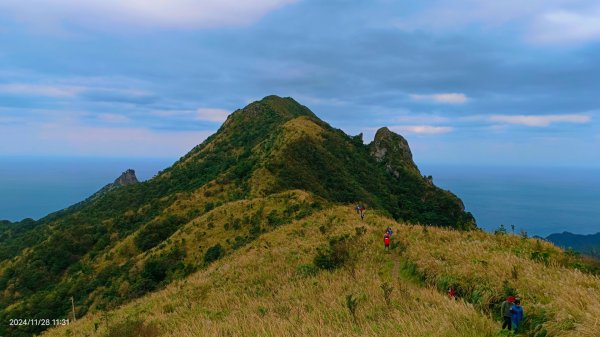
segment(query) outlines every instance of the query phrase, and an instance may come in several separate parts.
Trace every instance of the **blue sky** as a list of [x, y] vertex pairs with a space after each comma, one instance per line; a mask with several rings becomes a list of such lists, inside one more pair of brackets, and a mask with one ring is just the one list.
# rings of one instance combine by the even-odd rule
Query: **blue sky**
[[365, 140], [370, 142], [376, 129], [384, 125], [406, 136], [418, 162], [443, 163], [600, 166], [600, 3], [588, 0], [473, 1], [468, 0], [408, 1], [220, 0], [199, 1], [191, 0], [90, 0], [74, 2], [67, 0], [3, 0], [0, 4], [0, 155], [164, 157], [178, 158], [215, 131], [229, 112], [270, 94], [295, 97], [329, 123], [351, 134], [365, 133]]

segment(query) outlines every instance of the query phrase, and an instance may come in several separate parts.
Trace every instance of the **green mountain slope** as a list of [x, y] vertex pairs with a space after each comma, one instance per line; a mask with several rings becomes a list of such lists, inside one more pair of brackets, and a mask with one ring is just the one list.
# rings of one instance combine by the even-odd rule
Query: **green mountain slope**
[[[26, 221], [17, 225], [3, 224], [0, 242], [0, 321], [5, 322], [12, 318], [65, 317], [71, 310], [70, 297], [74, 298], [77, 317], [93, 311], [110, 309], [157, 289], [207, 266], [212, 259], [241, 248], [280, 226], [338, 203], [361, 201], [367, 205], [367, 212], [376, 209], [398, 220], [463, 229], [475, 228], [474, 220], [457, 197], [436, 187], [419, 174], [405, 139], [386, 130], [381, 129], [372, 145], [364, 145], [359, 137], [351, 137], [321, 121], [307, 108], [288, 98], [269, 96], [231, 114], [219, 130], [171, 166], [149, 181], [111, 188], [67, 209], [51, 214], [38, 221]], [[34, 325], [13, 326], [0, 325], [0, 335], [27, 336], [44, 330], [46, 326]], [[199, 231], [198, 224], [207, 228]]]

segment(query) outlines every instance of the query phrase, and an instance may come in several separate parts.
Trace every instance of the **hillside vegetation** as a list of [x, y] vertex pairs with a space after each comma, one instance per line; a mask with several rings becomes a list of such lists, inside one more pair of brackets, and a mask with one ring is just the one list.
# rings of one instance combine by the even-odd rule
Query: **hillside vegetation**
[[[525, 336], [598, 336], [598, 281], [594, 264], [542, 242], [500, 234], [494, 237], [478, 231], [474, 219], [457, 196], [434, 185], [430, 177], [423, 177], [414, 162], [407, 140], [385, 128], [378, 130], [372, 143], [364, 145], [361, 135], [349, 136], [319, 119], [315, 114], [292, 99], [269, 96], [231, 114], [218, 131], [152, 179], [138, 184], [130, 170], [128, 183], [114, 183], [92, 197], [42, 219], [0, 223], [0, 329], [0, 336], [23, 337], [42, 333], [50, 326], [37, 324], [9, 325], [10, 319], [81, 318], [73, 325], [47, 332], [51, 335], [124, 337], [133, 336], [379, 336], [385, 333], [403, 336], [495, 336], [497, 308], [503, 296], [517, 292], [523, 297], [529, 319], [524, 326]], [[381, 235], [388, 224], [396, 229], [397, 238], [390, 254], [382, 251]], [[444, 294], [449, 285], [458, 289], [461, 301], [449, 301]], [[367, 218], [363, 223], [353, 209], [357, 202], [366, 206]]]
[[[382, 214], [370, 212], [363, 222], [349, 206], [335, 206], [295, 221], [262, 235], [250, 244], [216, 261], [182, 281], [176, 281], [165, 289], [109, 312], [96, 312], [68, 326], [48, 331], [45, 336], [350, 336], [499, 336], [498, 305], [508, 293], [522, 296], [526, 316], [520, 336], [577, 336], [594, 337], [600, 335], [597, 319], [600, 314], [600, 282], [598, 278], [580, 270], [576, 259], [553, 246], [536, 240], [507, 235], [494, 235], [476, 231], [467, 232], [398, 223]], [[382, 232], [391, 225], [395, 232], [391, 252], [383, 251]], [[444, 294], [449, 286], [458, 287], [458, 300], [451, 300]]]
[[[86, 200], [37, 221], [30, 220], [0, 224], [0, 321], [5, 322], [17, 318], [49, 317], [60, 318], [71, 314], [73, 297], [76, 316], [116, 307], [186, 277], [217, 257], [244, 246], [277, 227], [337, 203], [362, 202], [369, 209], [378, 209], [397, 220], [464, 229], [476, 228], [475, 222], [456, 195], [438, 188], [420, 174], [405, 139], [382, 127], [372, 144], [364, 144], [360, 136], [351, 137], [325, 123], [307, 108], [290, 98], [269, 96], [232, 113], [218, 131], [171, 166], [147, 182], [127, 184], [114, 183]], [[0, 325], [0, 335], [27, 336], [43, 331], [46, 327], [38, 325]], [[228, 230], [225, 242], [215, 237], [221, 228]], [[202, 231], [195, 227], [199, 222], [207, 226]], [[228, 212], [220, 213], [225, 205]]]

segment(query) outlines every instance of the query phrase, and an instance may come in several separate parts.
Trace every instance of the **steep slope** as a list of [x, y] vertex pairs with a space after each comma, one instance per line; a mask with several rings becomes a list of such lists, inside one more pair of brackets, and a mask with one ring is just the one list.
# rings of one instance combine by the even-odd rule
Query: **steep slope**
[[[536, 240], [507, 235], [492, 235], [477, 231], [458, 231], [398, 223], [378, 212], [372, 213], [362, 222], [350, 205], [329, 208], [266, 233], [251, 243], [181, 281], [176, 282], [165, 289], [112, 311], [93, 313], [67, 327], [50, 330], [45, 336], [100, 336], [104, 337], [161, 336], [403, 336], [485, 337], [500, 336], [499, 305], [508, 293], [522, 296], [526, 314], [520, 336], [571, 336], [594, 337], [600, 334], [597, 318], [600, 313], [600, 280], [576, 269], [578, 261], [552, 245]], [[389, 225], [395, 230], [394, 240], [390, 253], [383, 250], [381, 234]], [[450, 300], [445, 293], [450, 285], [458, 290], [458, 300]], [[323, 261], [341, 261], [330, 268]], [[347, 303], [356, 303], [354, 317]]]
[[[397, 148], [393, 134], [372, 146], [366, 145], [357, 137], [350, 137], [317, 118], [315, 114], [292, 99], [269, 96], [232, 113], [217, 132], [151, 180], [140, 183], [111, 185], [109, 189], [85, 201], [36, 221], [25, 223], [4, 231], [0, 241], [0, 321], [25, 317], [65, 317], [71, 310], [70, 297], [74, 298], [77, 317], [90, 311], [114, 307], [182, 278], [206, 265], [205, 257], [234, 251], [281, 225], [335, 203], [362, 201], [370, 210], [379, 209], [399, 220], [465, 229], [475, 228], [474, 220], [457, 197], [434, 186], [419, 174], [411, 158], [403, 153], [409, 151], [407, 143]], [[46, 326], [29, 325], [25, 326], [0, 326], [0, 335], [25, 336], [44, 330]], [[383, 160], [371, 152], [373, 147], [390, 154]], [[239, 207], [247, 204], [260, 210], [248, 211]], [[206, 230], [198, 231], [197, 224], [207, 225]], [[214, 213], [219, 209], [227, 209], [227, 213]], [[220, 248], [214, 246], [221, 235]]]
[[[403, 138], [390, 132], [378, 132], [372, 145], [364, 145], [359, 139], [347, 136], [340, 130], [334, 129], [325, 123], [310, 116], [301, 116], [288, 121], [280, 128], [270, 134], [268, 138], [253, 148], [252, 154], [259, 159], [252, 177], [253, 193], [266, 194], [292, 188], [306, 190], [333, 202], [352, 202], [361, 201], [371, 208], [384, 209], [396, 219], [441, 226], [466, 229], [475, 228], [474, 218], [465, 212], [462, 202], [455, 196], [434, 186], [430, 181], [421, 176], [412, 159], [406, 140], [402, 147], [398, 148], [396, 140]], [[390, 154], [384, 158], [378, 158], [376, 148]]]

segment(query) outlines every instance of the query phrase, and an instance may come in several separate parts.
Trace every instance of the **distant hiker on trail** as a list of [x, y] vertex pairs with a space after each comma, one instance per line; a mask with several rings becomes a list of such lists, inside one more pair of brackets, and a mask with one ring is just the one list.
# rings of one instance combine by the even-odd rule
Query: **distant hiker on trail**
[[384, 235], [384, 240], [385, 250], [388, 251], [389, 249], [390, 243], [391, 239], [390, 241], [390, 236], [388, 232], [387, 231]]
[[355, 208], [357, 214], [360, 214], [360, 210], [361, 208], [360, 204], [357, 204]]
[[512, 324], [513, 330], [517, 330], [524, 317], [524, 312], [522, 307], [520, 304], [520, 299], [516, 298], [514, 303], [511, 309], [512, 317], [511, 315], [512, 320]]
[[501, 313], [503, 317], [503, 321], [502, 328], [503, 329], [507, 328], [508, 330], [512, 330], [512, 306], [516, 299], [512, 296], [508, 296], [506, 300], [502, 303], [501, 308]]
[[449, 298], [454, 300], [455, 298], [456, 300], [456, 291], [454, 287], [450, 287], [448, 290], [448, 294]]
[[361, 220], [364, 220], [364, 215], [365, 207], [363, 205], [359, 205], [358, 208], [360, 214]]
[[388, 227], [386, 230], [386, 233], [388, 233], [390, 237], [392, 236], [393, 232], [391, 228], [392, 227]]

